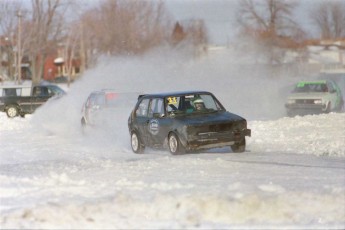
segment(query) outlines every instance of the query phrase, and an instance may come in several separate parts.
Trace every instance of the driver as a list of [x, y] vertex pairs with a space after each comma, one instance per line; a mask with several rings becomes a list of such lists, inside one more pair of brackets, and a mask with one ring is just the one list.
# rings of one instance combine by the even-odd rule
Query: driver
[[205, 106], [204, 101], [200, 98], [199, 98], [193, 101], [194, 108], [195, 106], [196, 111], [201, 111], [206, 109]]

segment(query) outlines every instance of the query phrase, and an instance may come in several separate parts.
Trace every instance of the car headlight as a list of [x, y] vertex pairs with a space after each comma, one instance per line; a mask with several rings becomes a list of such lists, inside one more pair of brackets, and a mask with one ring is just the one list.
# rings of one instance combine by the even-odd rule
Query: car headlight
[[314, 99], [314, 104], [322, 104], [322, 100], [320, 99], [316, 99], [315, 101]]
[[295, 102], [295, 100], [293, 99], [288, 99], [287, 102], [287, 104], [294, 104]]

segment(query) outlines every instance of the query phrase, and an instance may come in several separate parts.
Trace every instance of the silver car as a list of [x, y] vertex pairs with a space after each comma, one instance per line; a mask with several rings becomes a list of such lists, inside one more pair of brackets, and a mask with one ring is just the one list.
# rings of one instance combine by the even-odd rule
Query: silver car
[[[132, 104], [136, 102], [139, 94], [137, 93], [124, 93], [111, 89], [102, 89], [104, 90], [95, 91], [91, 92], [82, 107], [82, 112], [81, 123], [83, 127], [87, 126], [93, 126], [108, 125], [118, 121], [121, 114], [126, 114], [126, 112], [130, 110]], [[126, 119], [123, 120], [126, 122]]]
[[333, 81], [329, 80], [317, 80], [315, 81], [301, 81], [297, 83], [294, 89], [287, 99], [285, 105], [287, 112], [288, 116], [300, 115], [313, 114], [324, 113], [328, 113], [334, 111], [339, 111], [339, 112], [343, 110], [344, 103], [341, 91], [337, 84]]

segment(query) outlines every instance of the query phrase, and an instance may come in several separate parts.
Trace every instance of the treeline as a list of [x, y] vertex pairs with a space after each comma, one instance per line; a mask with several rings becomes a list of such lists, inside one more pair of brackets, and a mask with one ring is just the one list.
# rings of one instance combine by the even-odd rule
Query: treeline
[[[203, 19], [195, 19], [181, 24], [170, 17], [169, 12], [163, 1], [155, 0], [150, 1], [138, 0], [101, 0], [92, 6], [84, 5], [89, 1], [61, 0], [28, 0], [24, 2], [20, 1], [0, 0], [0, 55], [2, 62], [1, 68], [10, 76], [15, 76], [18, 71], [14, 66], [21, 62], [29, 62], [34, 82], [42, 78], [46, 58], [52, 52], [57, 52], [65, 60], [64, 65], [67, 71], [72, 71], [73, 60], [79, 59], [81, 72], [94, 65], [100, 55], [136, 55], [141, 54], [155, 47], [167, 44], [178, 48], [179, 44], [190, 44], [196, 51], [203, 50], [208, 42], [206, 28]], [[295, 18], [294, 12], [298, 7], [298, 1], [270, 0], [239, 0], [237, 14], [228, 16], [229, 18], [236, 17], [240, 32], [238, 36], [255, 40], [270, 57], [270, 62], [278, 62], [279, 55], [276, 51], [275, 47], [283, 47], [287, 49], [298, 49], [307, 40], [311, 37], [309, 31], [304, 31]], [[345, 38], [345, 2], [340, 0], [314, 2], [308, 13], [311, 22], [318, 32], [318, 39], [334, 39]]]

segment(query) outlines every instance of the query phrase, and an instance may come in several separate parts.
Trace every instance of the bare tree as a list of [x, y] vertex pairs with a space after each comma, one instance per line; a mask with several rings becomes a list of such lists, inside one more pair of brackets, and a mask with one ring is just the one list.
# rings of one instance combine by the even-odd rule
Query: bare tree
[[258, 41], [260, 46], [266, 48], [264, 49], [269, 57], [270, 63], [279, 63], [280, 61], [281, 54], [277, 53], [278, 48], [284, 45], [285, 39], [282, 38], [290, 37], [301, 38], [302, 31], [294, 20], [293, 17], [293, 9], [297, 6], [295, 1], [275, 0], [259, 0], [255, 1], [251, 0], [241, 0], [237, 19], [241, 27], [242, 35], [244, 34], [248, 35]]
[[104, 0], [98, 8], [89, 10], [82, 17], [84, 28], [84, 32], [88, 39], [85, 43], [86, 47], [92, 48], [93, 55], [98, 54], [108, 54], [112, 55], [119, 54], [135, 54], [144, 52], [144, 51], [161, 43], [166, 37], [167, 19], [163, 2], [159, 1], [146, 1], [134, 0], [130, 1], [118, 0]]
[[176, 22], [170, 39], [170, 44], [171, 44], [176, 47], [183, 42], [183, 46], [187, 44], [192, 46], [195, 56], [199, 56], [203, 53], [207, 52], [207, 45], [208, 41], [207, 30], [204, 21], [200, 19], [192, 19], [194, 20], [189, 20], [184, 23], [182, 25], [178, 22]]
[[68, 78], [68, 82], [67, 86], [70, 87], [71, 77], [74, 73], [73, 74], [74, 68], [74, 62], [76, 62], [76, 57], [78, 52], [80, 58], [82, 52], [81, 45], [81, 39], [83, 34], [82, 31], [82, 25], [78, 23], [72, 23], [74, 24], [70, 24], [70, 26], [67, 30], [67, 32], [66, 36], [63, 40], [63, 57], [65, 70]]
[[184, 30], [184, 29], [179, 22], [176, 22], [172, 33], [170, 42], [172, 45], [176, 45], [182, 41], [186, 38], [186, 34]]
[[[3, 41], [0, 47], [0, 75], [2, 71], [12, 79], [16, 75], [18, 76], [17, 70], [13, 67], [18, 65], [18, 59], [21, 60], [22, 56], [18, 57], [18, 47], [16, 47], [18, 38], [17, 28], [18, 26], [18, 19], [16, 15], [20, 11], [22, 7], [19, 1], [0, 1], [0, 32], [3, 36]], [[3, 62], [5, 65], [3, 70], [2, 66]], [[4, 58], [6, 60], [1, 60]]]
[[314, 8], [310, 12], [310, 17], [312, 21], [316, 26], [320, 32], [320, 37], [323, 39], [330, 39], [341, 38], [345, 37], [345, 2], [340, 0], [334, 0], [328, 1], [321, 2]]
[[26, 35], [29, 39], [28, 43], [28, 48], [27, 53], [29, 54], [32, 64], [32, 68], [33, 82], [38, 82], [42, 78], [44, 65], [46, 57], [50, 49], [55, 49], [57, 44], [61, 39], [63, 35], [64, 17], [64, 13], [66, 12], [69, 5], [69, 0], [47, 0], [43, 1], [39, 0], [32, 0], [31, 4], [32, 14], [32, 18], [27, 22], [28, 26], [26, 31]]
[[186, 31], [187, 33], [187, 37], [189, 37], [190, 38], [193, 45], [195, 54], [196, 56], [200, 56], [202, 53], [207, 52], [207, 45], [208, 41], [207, 30], [204, 21], [201, 19], [194, 19], [196, 20], [191, 20], [189, 24], [188, 23]]

